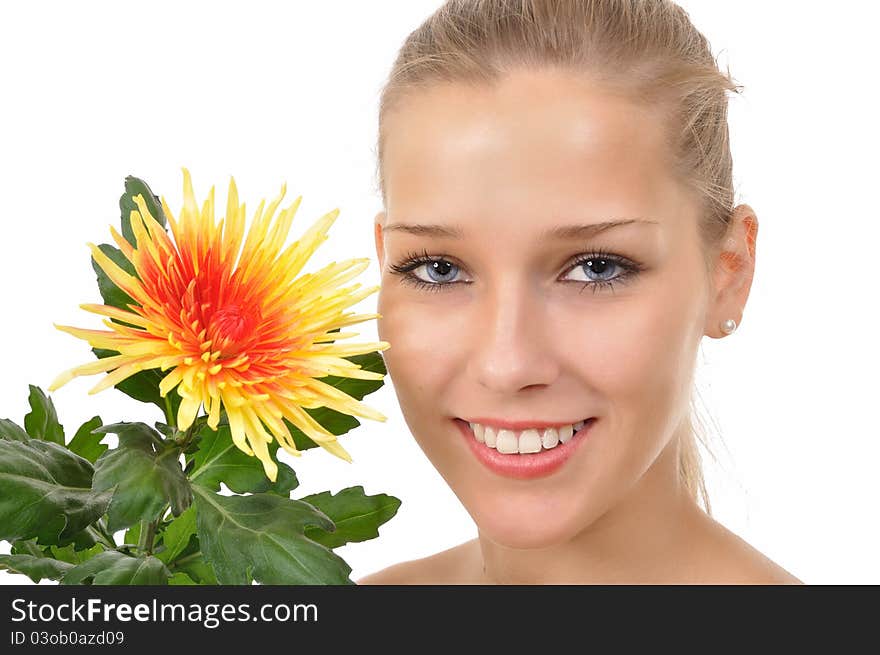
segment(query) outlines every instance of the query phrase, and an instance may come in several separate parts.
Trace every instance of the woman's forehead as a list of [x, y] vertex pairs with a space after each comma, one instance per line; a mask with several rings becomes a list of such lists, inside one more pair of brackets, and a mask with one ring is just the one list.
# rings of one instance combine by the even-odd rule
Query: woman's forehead
[[402, 102], [386, 118], [384, 129], [383, 176], [389, 210], [426, 212], [438, 202], [445, 211], [454, 210], [457, 202], [473, 210], [475, 203], [488, 203], [494, 211], [530, 204], [561, 202], [560, 211], [574, 202], [595, 204], [625, 204], [625, 213], [636, 211], [639, 205], [650, 207], [675, 184], [663, 123], [658, 115], [622, 97], [608, 94], [583, 84], [567, 85], [553, 76], [540, 87], [542, 93], [535, 95], [535, 80], [513, 78], [494, 88], [447, 84], [425, 89]]

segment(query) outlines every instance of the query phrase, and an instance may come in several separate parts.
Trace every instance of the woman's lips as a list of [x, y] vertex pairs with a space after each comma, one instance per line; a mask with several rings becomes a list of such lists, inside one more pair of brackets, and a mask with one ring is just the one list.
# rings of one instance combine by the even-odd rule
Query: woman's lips
[[518, 453], [506, 454], [477, 441], [468, 423], [457, 417], [454, 421], [477, 459], [494, 472], [502, 476], [521, 479], [533, 479], [550, 475], [562, 467], [588, 435], [598, 419], [594, 417], [589, 419], [581, 429], [568, 442], [540, 452], [524, 454]]

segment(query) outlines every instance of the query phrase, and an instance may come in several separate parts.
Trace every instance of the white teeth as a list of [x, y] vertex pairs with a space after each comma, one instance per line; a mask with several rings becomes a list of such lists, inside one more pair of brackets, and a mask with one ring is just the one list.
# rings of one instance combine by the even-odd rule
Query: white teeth
[[484, 444], [484, 426], [474, 423], [469, 423], [472, 430], [477, 441]]
[[542, 438], [542, 442], [543, 448], [548, 449], [554, 447], [559, 444], [558, 431], [554, 428], [546, 428], [543, 433]]
[[581, 420], [574, 424], [556, 428], [534, 429], [526, 429], [520, 433], [507, 429], [497, 429], [472, 422], [468, 422], [472, 432], [477, 441], [506, 454], [518, 453], [523, 454], [541, 452], [542, 448], [549, 449], [568, 442], [572, 439], [574, 434], [581, 430], [588, 421]]
[[572, 438], [573, 434], [573, 429], [571, 425], [558, 428], [558, 432], [559, 440], [563, 444], [568, 442]]
[[533, 453], [540, 452], [542, 448], [542, 442], [537, 430], [533, 429], [529, 429], [522, 432], [519, 438], [519, 443], [518, 451], [521, 453]]
[[497, 434], [496, 450], [501, 453], [510, 454], [518, 452], [519, 448], [516, 434], [510, 430], [502, 429]]

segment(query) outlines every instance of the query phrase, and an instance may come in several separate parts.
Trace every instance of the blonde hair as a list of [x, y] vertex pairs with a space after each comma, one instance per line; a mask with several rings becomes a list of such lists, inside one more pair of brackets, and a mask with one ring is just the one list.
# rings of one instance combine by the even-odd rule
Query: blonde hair
[[[378, 188], [387, 207], [383, 174], [384, 118], [409, 94], [436, 83], [451, 82], [492, 86], [515, 68], [554, 68], [589, 76], [605, 88], [656, 108], [666, 125], [676, 174], [701, 200], [700, 234], [706, 271], [709, 275], [722, 240], [727, 231], [734, 204], [731, 157], [727, 121], [727, 91], [740, 91], [728, 73], [721, 73], [706, 38], [695, 28], [685, 10], [668, 0], [448, 0], [407, 37], [399, 52], [380, 97], [377, 154]], [[708, 447], [697, 428], [692, 395], [689, 434], [679, 447], [679, 472], [681, 481], [695, 502], [702, 500], [705, 511], [712, 514], [695, 437]]]

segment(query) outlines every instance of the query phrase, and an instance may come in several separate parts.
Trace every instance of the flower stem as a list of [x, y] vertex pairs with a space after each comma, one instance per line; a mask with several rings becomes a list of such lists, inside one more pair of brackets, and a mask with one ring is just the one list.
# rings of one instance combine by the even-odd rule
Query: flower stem
[[166, 423], [172, 427], [176, 427], [176, 418], [174, 415], [171, 404], [171, 399], [170, 395], [166, 395], [164, 398]]
[[95, 525], [89, 525], [86, 530], [96, 541], [101, 543], [105, 546], [112, 550], [115, 550], [117, 546], [113, 540], [107, 538]]
[[195, 560], [203, 556], [200, 550], [175, 560], [173, 563], [173, 567], [176, 568], [190, 561]]
[[99, 518], [95, 525], [98, 532], [103, 536], [106, 541], [107, 545], [109, 545], [114, 549], [117, 547], [114, 536], [109, 532], [102, 518]]
[[181, 453], [185, 451], [195, 434], [201, 430], [203, 416], [198, 416], [193, 422], [187, 430], [186, 430], [178, 443], [178, 447]]
[[151, 555], [152, 553], [153, 543], [159, 520], [158, 519], [154, 521], [146, 521], [144, 520], [140, 522], [140, 531], [138, 545], [138, 549], [146, 555]]

